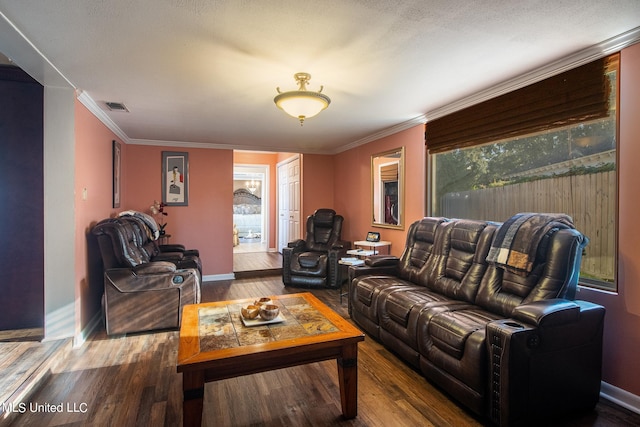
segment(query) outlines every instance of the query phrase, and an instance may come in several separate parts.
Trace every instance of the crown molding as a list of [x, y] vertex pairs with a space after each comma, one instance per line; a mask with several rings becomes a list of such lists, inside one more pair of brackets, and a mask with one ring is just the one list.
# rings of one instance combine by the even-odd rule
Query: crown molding
[[541, 67], [459, 100], [426, 113], [427, 122], [499, 96], [527, 86], [553, 76], [617, 52], [640, 41], [640, 26], [631, 30], [600, 43], [567, 56]]
[[337, 154], [357, 147], [395, 134], [421, 124], [426, 124], [426, 115], [423, 114], [401, 123], [382, 129], [382, 130], [352, 142], [344, 146], [340, 147], [330, 154]]
[[331, 154], [324, 150], [312, 150], [298, 149], [292, 150], [291, 147], [271, 147], [267, 150], [264, 146], [238, 145], [202, 142], [186, 141], [157, 140], [147, 139], [129, 139], [127, 144], [135, 145], [173, 147], [188, 148], [213, 149], [235, 150], [242, 151], [249, 151], [255, 153], [277, 153], [281, 152], [292, 153], [317, 154]]
[[171, 147], [194, 148], [221, 149], [230, 149], [230, 146], [223, 144], [207, 143], [188, 141], [174, 141], [164, 140], [142, 139], [130, 139], [128, 143], [132, 145], [155, 146]]

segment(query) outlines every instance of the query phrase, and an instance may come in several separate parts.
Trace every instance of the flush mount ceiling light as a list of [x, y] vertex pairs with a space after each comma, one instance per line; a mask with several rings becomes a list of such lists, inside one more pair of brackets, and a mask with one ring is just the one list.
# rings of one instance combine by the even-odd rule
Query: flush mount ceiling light
[[315, 92], [306, 90], [306, 86], [311, 78], [310, 74], [301, 72], [295, 74], [294, 77], [299, 86], [298, 90], [285, 92], [281, 92], [279, 87], [277, 88], [278, 94], [274, 99], [275, 104], [289, 115], [300, 120], [301, 127], [305, 119], [313, 117], [328, 107], [331, 101], [329, 97], [321, 93], [324, 86], [321, 86], [319, 91]]

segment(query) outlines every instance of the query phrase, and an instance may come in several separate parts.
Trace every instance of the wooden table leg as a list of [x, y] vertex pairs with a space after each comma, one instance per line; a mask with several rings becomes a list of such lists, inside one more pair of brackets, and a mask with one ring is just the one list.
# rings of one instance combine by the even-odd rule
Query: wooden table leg
[[200, 427], [202, 422], [203, 403], [204, 393], [204, 387], [205, 383], [204, 378], [204, 372], [200, 371], [196, 371], [192, 372], [183, 372], [183, 427]]
[[343, 346], [341, 357], [337, 359], [340, 389], [341, 401], [343, 416], [347, 419], [351, 419], [357, 416], [357, 397], [358, 380], [357, 357], [357, 343]]

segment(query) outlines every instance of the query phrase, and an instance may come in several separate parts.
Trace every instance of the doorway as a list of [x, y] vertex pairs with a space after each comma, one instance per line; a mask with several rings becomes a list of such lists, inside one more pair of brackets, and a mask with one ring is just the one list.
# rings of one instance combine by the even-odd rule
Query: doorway
[[234, 164], [233, 193], [233, 213], [234, 235], [234, 253], [268, 252], [269, 230], [268, 224], [269, 188], [269, 165], [248, 165]]

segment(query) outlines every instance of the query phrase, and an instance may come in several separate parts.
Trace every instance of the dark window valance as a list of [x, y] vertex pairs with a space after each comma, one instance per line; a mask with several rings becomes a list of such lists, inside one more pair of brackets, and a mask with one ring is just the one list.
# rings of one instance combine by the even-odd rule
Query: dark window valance
[[610, 87], [606, 71], [613, 60], [617, 63], [618, 53], [607, 58], [600, 59], [514, 91], [483, 102], [434, 120], [427, 123], [425, 136], [428, 153], [436, 153], [458, 148], [462, 148], [568, 125], [574, 123], [608, 116]]

